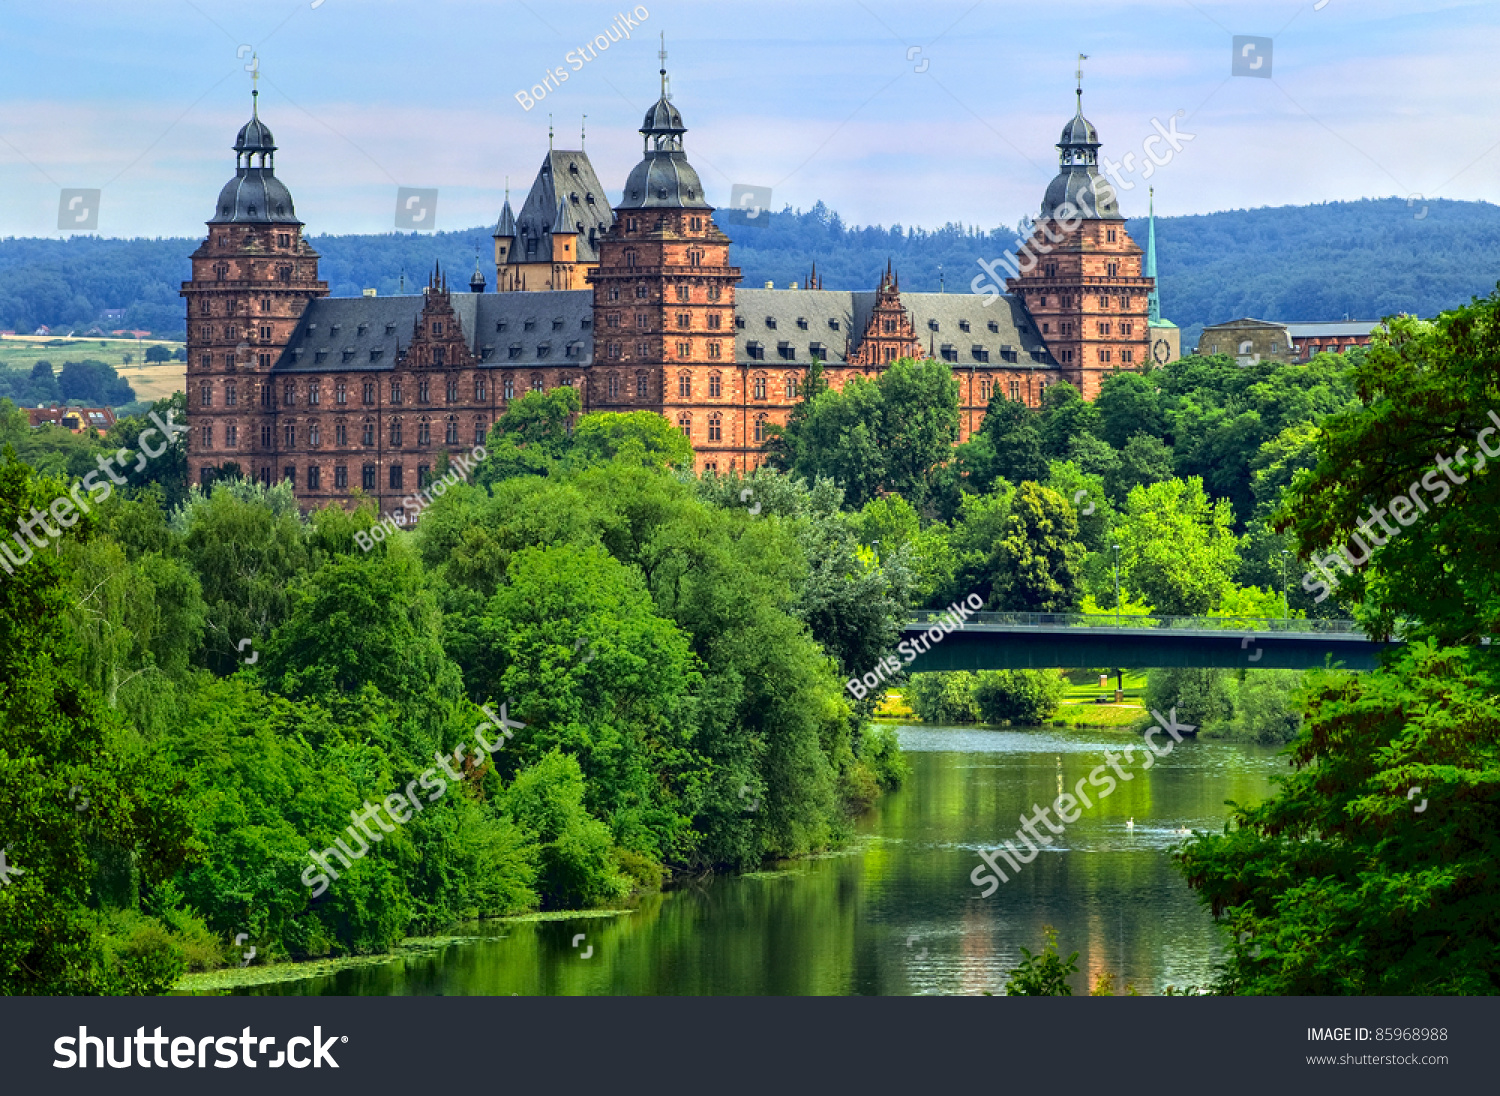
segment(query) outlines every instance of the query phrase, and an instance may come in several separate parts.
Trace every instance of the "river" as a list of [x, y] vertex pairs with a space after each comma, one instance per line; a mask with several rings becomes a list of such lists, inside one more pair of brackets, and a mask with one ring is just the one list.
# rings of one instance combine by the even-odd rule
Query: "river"
[[1221, 829], [1228, 815], [1226, 799], [1248, 804], [1263, 798], [1286, 763], [1273, 747], [1191, 740], [1093, 806], [989, 899], [969, 880], [980, 850], [1013, 836], [1020, 814], [1047, 803], [1133, 739], [1101, 732], [920, 727], [899, 732], [913, 769], [909, 781], [857, 821], [857, 840], [838, 853], [787, 864], [780, 870], [693, 880], [646, 899], [632, 912], [606, 916], [480, 923], [454, 930], [471, 938], [422, 955], [249, 989], [256, 994], [416, 995], [849, 994], [997, 994], [1024, 948], [1040, 951], [1045, 924], [1058, 928], [1062, 953], [1080, 952], [1075, 995], [1106, 970], [1145, 993], [1205, 984], [1222, 946], [1219, 932], [1169, 861], [1183, 829]]

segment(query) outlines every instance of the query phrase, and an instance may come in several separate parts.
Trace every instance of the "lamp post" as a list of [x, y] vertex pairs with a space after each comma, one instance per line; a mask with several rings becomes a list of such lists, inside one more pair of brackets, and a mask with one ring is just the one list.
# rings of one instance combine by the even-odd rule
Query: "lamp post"
[[1120, 594], [1119, 571], [1119, 557], [1120, 547], [1117, 543], [1112, 546], [1114, 557], [1114, 571], [1116, 602], [1116, 607], [1117, 627], [1119, 626], [1120, 620]]

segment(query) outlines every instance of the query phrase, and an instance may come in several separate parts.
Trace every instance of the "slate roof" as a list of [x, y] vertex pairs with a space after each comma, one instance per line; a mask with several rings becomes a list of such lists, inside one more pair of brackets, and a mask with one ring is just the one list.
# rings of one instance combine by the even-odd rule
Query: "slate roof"
[[565, 206], [568, 218], [578, 235], [575, 253], [578, 262], [598, 262], [597, 238], [613, 223], [613, 212], [600, 182], [586, 154], [580, 150], [552, 150], [547, 154], [524, 204], [515, 219], [516, 242], [510, 253], [510, 262], [546, 262], [551, 260], [551, 235], [560, 215], [560, 206]]
[[[814, 356], [811, 346], [821, 344], [820, 360], [830, 364], [845, 364], [848, 353], [858, 349], [877, 299], [876, 291], [786, 290], [736, 290], [737, 323], [735, 333], [736, 363], [772, 367], [810, 364]], [[1055, 363], [1018, 299], [1006, 295], [997, 299], [970, 294], [901, 293], [901, 301], [910, 314], [924, 353], [929, 351], [955, 365], [1010, 365], [1035, 368], [1055, 368]], [[760, 356], [751, 355], [752, 343], [760, 348]], [[1014, 354], [1014, 364], [1004, 355]], [[987, 309], [984, 300], [994, 301]]]
[[[480, 294], [452, 292], [449, 297], [473, 354], [485, 366], [587, 365], [592, 361], [592, 289], [537, 293]], [[274, 370], [278, 372], [327, 373], [394, 370], [400, 349], [409, 345], [425, 298], [420, 295], [316, 299], [309, 304]]]
[[[210, 224], [243, 223], [299, 224], [289, 190], [274, 174], [273, 155], [276, 147], [270, 130], [253, 110], [252, 119], [239, 130], [234, 148], [236, 153], [236, 175], [221, 190]], [[260, 166], [250, 166], [255, 155], [261, 157]]]
[[[736, 303], [735, 363], [769, 369], [809, 365], [814, 358], [840, 366], [863, 337], [877, 297], [876, 291], [774, 290], [737, 290]], [[471, 350], [482, 365], [496, 367], [588, 365], [593, 363], [592, 289], [531, 293], [451, 293], [450, 298]], [[424, 299], [420, 295], [319, 299], [310, 303], [275, 369], [279, 372], [320, 373], [393, 370], [401, 347], [408, 346]], [[957, 367], [986, 365], [1047, 370], [1057, 366], [1018, 298], [963, 294], [903, 293], [900, 298], [910, 313], [921, 348]]]
[[1294, 339], [1300, 338], [1368, 336], [1380, 325], [1380, 321], [1336, 321], [1332, 322], [1290, 322], [1283, 325]]
[[706, 200], [701, 180], [682, 150], [656, 150], [652, 149], [632, 170], [625, 183], [618, 209], [649, 209], [670, 208], [711, 209]]

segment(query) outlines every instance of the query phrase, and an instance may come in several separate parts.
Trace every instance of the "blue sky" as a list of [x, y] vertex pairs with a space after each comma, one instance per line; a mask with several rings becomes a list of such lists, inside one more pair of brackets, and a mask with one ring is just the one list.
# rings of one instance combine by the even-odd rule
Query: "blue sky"
[[[55, 235], [60, 187], [102, 188], [99, 232], [111, 236], [200, 235], [220, 185], [233, 173], [232, 138], [249, 113], [248, 45], [260, 54], [261, 113], [279, 140], [278, 166], [311, 233], [392, 231], [397, 185], [439, 188], [438, 229], [494, 223], [509, 178], [513, 196], [523, 198], [546, 149], [549, 111], [562, 147], [577, 147], [580, 115], [588, 114], [587, 150], [612, 199], [640, 154], [639, 119], [657, 94], [658, 33], [666, 32], [674, 99], [688, 124], [687, 149], [715, 204], [726, 205], [732, 183], [771, 186], [776, 208], [826, 202], [852, 224], [1011, 224], [1034, 211], [1055, 168], [1057, 134], [1072, 112], [1075, 58], [1085, 52], [1084, 109], [1116, 163], [1132, 151], [1136, 170], [1121, 170], [1123, 211], [1143, 214], [1151, 183], [1162, 215], [1410, 194], [1500, 202], [1500, 75], [1495, 62], [1500, 6], [1491, 0], [1191, 0], [1090, 0], [1089, 4], [838, 0], [647, 3], [633, 33], [575, 70], [565, 56], [613, 24], [624, 3], [414, 0], [116, 0], [24, 5], [10, 0], [0, 28], [0, 235]], [[1235, 34], [1271, 37], [1270, 79], [1230, 75]], [[1175, 120], [1180, 149], [1144, 180], [1145, 140]], [[514, 97], [560, 66], [570, 77], [529, 112]]]

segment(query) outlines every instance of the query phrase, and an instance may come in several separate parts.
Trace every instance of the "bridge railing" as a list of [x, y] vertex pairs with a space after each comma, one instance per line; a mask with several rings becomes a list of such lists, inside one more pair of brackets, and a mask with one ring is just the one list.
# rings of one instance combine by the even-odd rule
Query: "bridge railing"
[[[969, 617], [969, 626], [1073, 629], [1084, 628], [1122, 629], [1130, 628], [1188, 631], [1228, 631], [1246, 634], [1274, 633], [1361, 635], [1362, 631], [1357, 621], [1333, 619], [1291, 619], [1256, 617], [1209, 617], [1152, 615], [1146, 616], [1062, 613], [996, 612], [974, 612]], [[940, 610], [921, 610], [913, 613], [911, 624], [927, 624], [952, 615]]]

